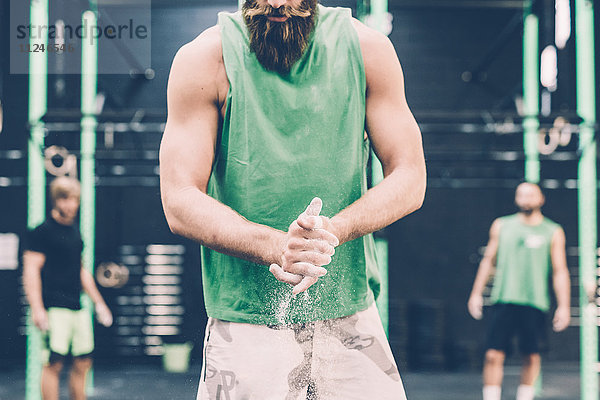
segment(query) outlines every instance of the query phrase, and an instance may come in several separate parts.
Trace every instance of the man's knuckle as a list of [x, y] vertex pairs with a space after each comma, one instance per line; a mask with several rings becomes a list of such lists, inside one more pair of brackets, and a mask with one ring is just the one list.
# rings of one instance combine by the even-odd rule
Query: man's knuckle
[[317, 231], [318, 233], [318, 238], [321, 240], [325, 241], [329, 241], [330, 239], [330, 234], [325, 230], [322, 229]]
[[305, 228], [308, 223], [308, 218], [303, 216], [302, 216], [297, 219], [298, 230], [299, 229], [305, 229]]
[[300, 248], [304, 247], [305, 243], [305, 241], [303, 238], [299, 237], [295, 237], [291, 239], [290, 242], [291, 247], [296, 248]]
[[292, 260], [295, 254], [292, 250], [288, 248], [284, 251], [283, 255], [286, 261], [288, 261]]
[[311, 273], [310, 272], [310, 268], [307, 264], [303, 263], [304, 264], [299, 264], [298, 267], [299, 273], [303, 274], [303, 275]]

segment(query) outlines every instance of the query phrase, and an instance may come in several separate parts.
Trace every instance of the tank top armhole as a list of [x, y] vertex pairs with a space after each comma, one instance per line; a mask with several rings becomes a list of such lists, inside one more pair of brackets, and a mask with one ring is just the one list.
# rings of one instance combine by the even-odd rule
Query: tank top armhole
[[349, 33], [350, 42], [352, 46], [352, 49], [358, 54], [355, 54], [355, 58], [357, 61], [360, 74], [361, 86], [363, 97], [363, 101], [367, 100], [366, 99], [366, 76], [364, 60], [359, 38], [358, 33], [354, 27], [352, 21], [352, 14], [351, 10], [346, 8], [342, 8], [342, 14], [345, 28]]

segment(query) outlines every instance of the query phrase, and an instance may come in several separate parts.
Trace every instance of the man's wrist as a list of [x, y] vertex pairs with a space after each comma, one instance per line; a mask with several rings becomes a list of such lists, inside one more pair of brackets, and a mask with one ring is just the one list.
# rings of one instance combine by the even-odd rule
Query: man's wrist
[[329, 230], [339, 241], [340, 246], [342, 243], [346, 242], [348, 236], [344, 234], [342, 229], [343, 225], [344, 225], [342, 221], [340, 221], [339, 217], [333, 216], [335, 217], [330, 218], [329, 221]]
[[44, 312], [45, 311], [45, 307], [42, 305], [32, 305], [31, 307], [31, 311], [34, 313]]
[[470, 294], [470, 298], [477, 298], [482, 297], [482, 293], [477, 292], [479, 291], [474, 291]]
[[283, 262], [283, 254], [284, 254], [287, 235], [284, 231], [276, 231], [273, 236], [270, 252], [268, 259], [268, 266], [274, 263], [282, 266]]

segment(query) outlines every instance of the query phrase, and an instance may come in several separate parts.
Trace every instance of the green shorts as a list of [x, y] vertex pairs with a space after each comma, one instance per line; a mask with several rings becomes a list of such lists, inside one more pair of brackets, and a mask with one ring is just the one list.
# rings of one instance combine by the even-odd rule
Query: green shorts
[[48, 315], [49, 329], [41, 335], [43, 339], [42, 360], [45, 365], [51, 361], [51, 355], [65, 356], [69, 354], [75, 357], [87, 356], [91, 354], [94, 348], [93, 329], [90, 313], [86, 310], [73, 310], [65, 308], [51, 307], [48, 310]]

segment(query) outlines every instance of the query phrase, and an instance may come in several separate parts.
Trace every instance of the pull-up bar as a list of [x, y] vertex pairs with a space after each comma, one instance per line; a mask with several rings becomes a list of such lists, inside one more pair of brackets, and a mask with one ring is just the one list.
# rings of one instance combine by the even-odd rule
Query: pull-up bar
[[597, 191], [596, 164], [596, 144], [593, 126], [596, 124], [595, 81], [594, 18], [592, 0], [575, 0], [576, 18], [576, 66], [577, 88], [577, 112], [583, 120], [581, 125], [579, 146], [581, 155], [578, 168], [578, 202], [579, 230], [580, 306], [582, 311], [580, 332], [581, 354], [581, 400], [598, 400], [598, 308], [596, 304], [597, 276]]

